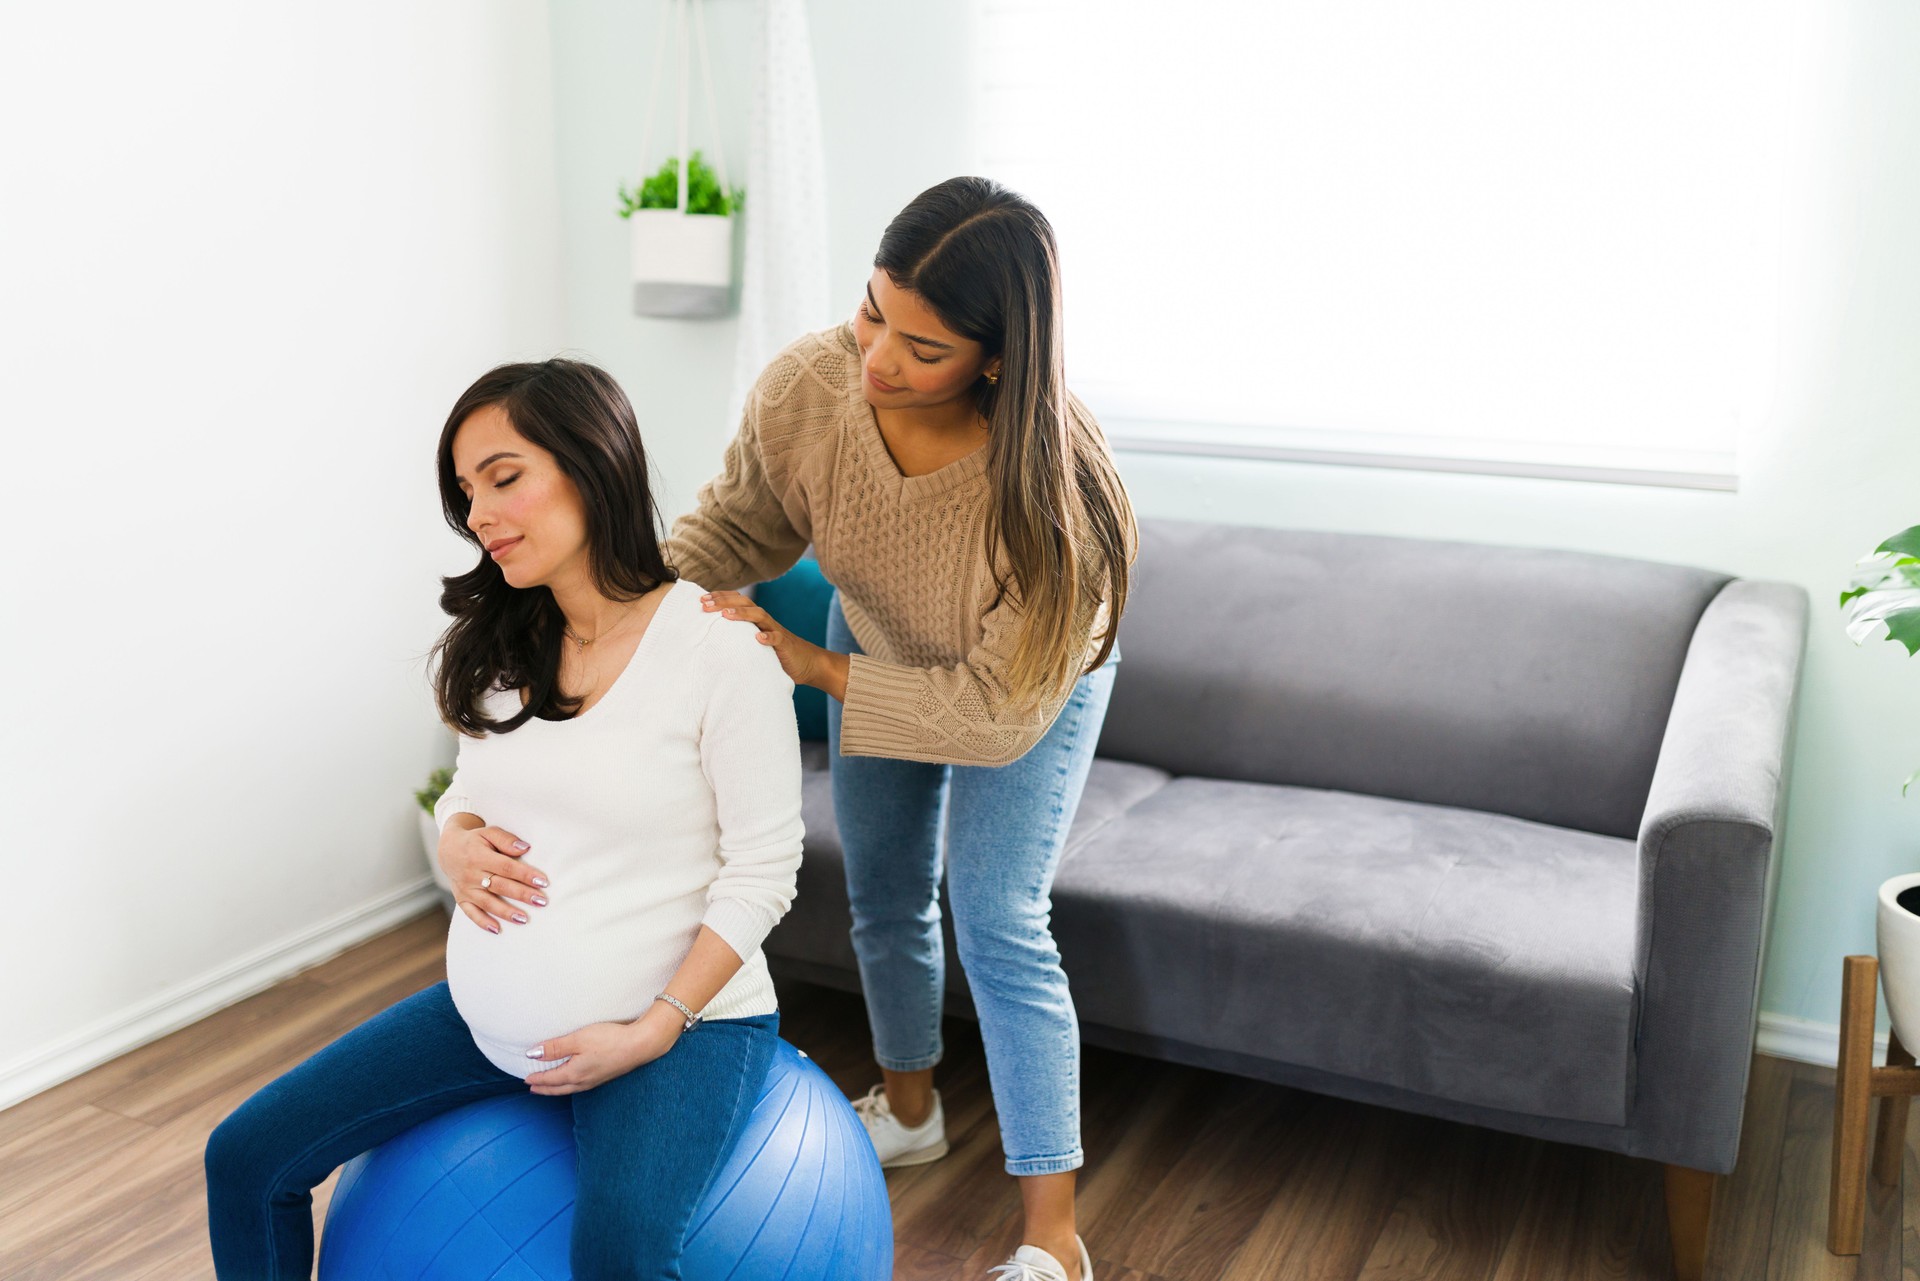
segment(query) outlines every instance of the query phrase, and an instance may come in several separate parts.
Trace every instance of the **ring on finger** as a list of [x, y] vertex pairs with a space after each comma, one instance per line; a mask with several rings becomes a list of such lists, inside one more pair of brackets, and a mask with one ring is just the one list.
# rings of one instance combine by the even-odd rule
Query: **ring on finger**
[[485, 874], [480, 881], [480, 888], [485, 889], [490, 888], [491, 878], [491, 874]]

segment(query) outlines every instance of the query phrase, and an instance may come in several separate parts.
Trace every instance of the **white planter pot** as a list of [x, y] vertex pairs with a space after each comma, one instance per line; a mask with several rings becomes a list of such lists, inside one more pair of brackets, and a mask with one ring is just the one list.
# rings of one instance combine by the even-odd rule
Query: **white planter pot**
[[[1887, 879], [1879, 888], [1876, 935], [1880, 979], [1893, 1027], [1902, 1045], [1911, 1050], [1920, 1044], [1920, 913], [1920, 873], [1911, 873]], [[1900, 905], [1899, 896], [1908, 890], [1915, 891], [1907, 897], [1914, 910]]]
[[668, 317], [709, 317], [727, 314], [731, 304], [734, 219], [733, 215], [687, 214], [675, 209], [641, 209], [630, 214], [631, 262], [635, 314]]
[[420, 833], [425, 856], [431, 875], [441, 890], [451, 894], [452, 889], [449, 881], [437, 858], [437, 849], [440, 832], [433, 815], [415, 806], [420, 822]]

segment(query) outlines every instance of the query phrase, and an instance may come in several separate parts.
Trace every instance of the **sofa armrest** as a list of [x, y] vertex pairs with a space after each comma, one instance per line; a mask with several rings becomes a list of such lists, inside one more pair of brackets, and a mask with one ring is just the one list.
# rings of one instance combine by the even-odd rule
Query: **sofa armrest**
[[1807, 594], [1797, 585], [1734, 579], [1709, 604], [1695, 629], [1676, 689], [1638, 838], [1641, 888], [1636, 960], [1640, 986], [1632, 1115], [1649, 1158], [1725, 1173], [1734, 1167], [1754, 1038], [1762, 961], [1774, 890], [1808, 614]]

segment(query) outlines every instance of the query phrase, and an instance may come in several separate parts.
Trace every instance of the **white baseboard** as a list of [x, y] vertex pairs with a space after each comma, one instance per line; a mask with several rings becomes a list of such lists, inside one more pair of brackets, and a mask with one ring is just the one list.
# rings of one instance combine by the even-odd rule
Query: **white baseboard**
[[440, 898], [432, 877], [423, 877], [364, 905], [319, 922], [304, 931], [163, 992], [138, 1005], [102, 1018], [70, 1035], [0, 1067], [0, 1110], [214, 1013], [382, 933], [417, 914]]
[[[1832, 1068], [1837, 1065], [1839, 1028], [1837, 1024], [1824, 1023], [1763, 1011], [1759, 1017], [1756, 1045], [1757, 1051], [1776, 1057]], [[1887, 1033], [1876, 1033], [1874, 1044], [1874, 1063], [1883, 1062], [1888, 1042]]]

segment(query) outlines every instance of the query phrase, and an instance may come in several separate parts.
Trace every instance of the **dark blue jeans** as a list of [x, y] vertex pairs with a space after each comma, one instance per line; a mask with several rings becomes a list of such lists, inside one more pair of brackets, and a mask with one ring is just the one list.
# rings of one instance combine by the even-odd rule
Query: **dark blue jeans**
[[[312, 1189], [343, 1163], [434, 1115], [486, 1097], [531, 1089], [525, 1082], [494, 1067], [475, 1046], [442, 981], [382, 1011], [253, 1094], [213, 1131], [205, 1150], [210, 1240], [219, 1281], [310, 1281], [313, 1266]], [[700, 1023], [663, 1056], [592, 1089], [571, 1095], [579, 1175], [569, 1255], [575, 1281], [678, 1279], [684, 1234], [708, 1186], [739, 1138], [770, 1066], [778, 1032], [778, 1013]]]

